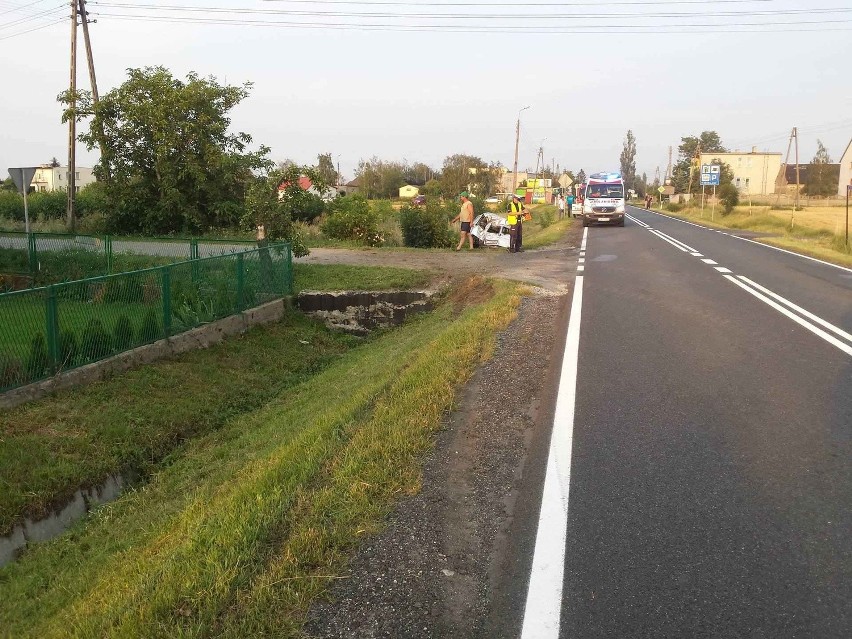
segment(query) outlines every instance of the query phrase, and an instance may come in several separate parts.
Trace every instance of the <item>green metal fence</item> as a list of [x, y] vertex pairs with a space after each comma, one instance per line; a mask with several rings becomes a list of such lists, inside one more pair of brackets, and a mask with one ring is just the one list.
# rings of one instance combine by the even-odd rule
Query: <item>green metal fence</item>
[[290, 244], [275, 244], [267, 247], [224, 256], [200, 258], [164, 266], [0, 294], [0, 392], [30, 383], [190, 329], [292, 293], [292, 253]]
[[0, 232], [0, 272], [22, 274], [38, 277], [44, 283], [76, 280], [95, 276], [140, 269], [169, 263], [219, 255], [233, 254], [255, 248], [255, 242], [247, 240], [188, 238], [122, 238], [109, 236], [77, 235], [73, 234], [8, 232]]

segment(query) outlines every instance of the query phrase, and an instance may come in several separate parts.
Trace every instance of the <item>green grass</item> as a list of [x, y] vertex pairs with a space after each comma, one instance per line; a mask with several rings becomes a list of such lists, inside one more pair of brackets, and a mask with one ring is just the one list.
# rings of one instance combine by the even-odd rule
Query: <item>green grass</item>
[[64, 502], [78, 487], [96, 485], [112, 472], [131, 470], [145, 474], [184, 440], [214, 430], [231, 416], [256, 408], [283, 389], [293, 385], [354, 344], [350, 338], [333, 335], [292, 311], [282, 322], [255, 330], [210, 349], [192, 352], [175, 359], [125, 373], [119, 377], [4, 412], [0, 420], [0, 466], [3, 470], [0, 486], [0, 533], [8, 532], [16, 521], [44, 515], [52, 505]]
[[402, 268], [344, 265], [313, 265], [294, 263], [294, 294], [306, 290], [382, 290], [419, 288], [429, 284], [430, 274], [426, 271]]
[[422, 456], [455, 399], [454, 391], [493, 350], [496, 333], [514, 317], [519, 299], [516, 287], [497, 283], [492, 299], [481, 305], [459, 310], [449, 302], [433, 313], [341, 356], [335, 364], [297, 387], [278, 393], [266, 407], [229, 421], [219, 430], [188, 445], [144, 487], [105, 507], [65, 536], [31, 551], [18, 562], [0, 571], [0, 625], [10, 637], [298, 637], [307, 606], [345, 566], [346, 558], [362, 536], [378, 529], [396, 497], [418, 491]]
[[845, 245], [845, 237], [826, 228], [807, 224], [806, 213], [795, 212], [799, 223], [791, 226], [789, 217], [771, 214], [766, 207], [759, 209], [753, 214], [748, 214], [748, 205], [739, 205], [730, 215], [722, 215], [718, 206], [715, 215], [712, 220], [709, 206], [702, 212], [700, 207], [691, 206], [676, 212], [662, 211], [666, 214], [696, 222], [714, 228], [745, 230], [754, 232], [771, 234], [771, 237], [755, 237], [757, 241], [814, 257], [841, 265], [852, 266], [852, 247]]

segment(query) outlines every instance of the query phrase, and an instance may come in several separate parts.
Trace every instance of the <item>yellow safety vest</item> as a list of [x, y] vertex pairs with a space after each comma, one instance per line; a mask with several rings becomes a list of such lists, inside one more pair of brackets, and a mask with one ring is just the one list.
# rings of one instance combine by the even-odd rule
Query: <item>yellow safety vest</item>
[[509, 215], [507, 216], [507, 220], [508, 224], [513, 225], [517, 224], [518, 218], [517, 214], [521, 212], [523, 208], [523, 204], [520, 202], [515, 202], [513, 201], [509, 203]]

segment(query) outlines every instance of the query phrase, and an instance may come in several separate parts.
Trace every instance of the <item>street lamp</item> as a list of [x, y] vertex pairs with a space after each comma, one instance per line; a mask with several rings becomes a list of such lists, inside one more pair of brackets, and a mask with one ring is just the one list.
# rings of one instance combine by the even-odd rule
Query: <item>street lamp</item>
[[513, 181], [511, 189], [513, 195], [517, 186], [518, 158], [519, 143], [520, 121], [520, 116], [521, 112], [531, 107], [528, 105], [519, 110], [516, 125], [516, 140], [514, 156], [513, 175]]

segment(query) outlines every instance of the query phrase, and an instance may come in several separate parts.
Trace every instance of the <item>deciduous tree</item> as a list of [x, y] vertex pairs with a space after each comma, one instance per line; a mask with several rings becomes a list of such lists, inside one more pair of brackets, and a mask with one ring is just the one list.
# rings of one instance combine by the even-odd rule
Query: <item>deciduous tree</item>
[[632, 132], [632, 130], [628, 130], [623, 145], [623, 149], [620, 156], [620, 166], [621, 172], [626, 188], [632, 189], [636, 189], [636, 167], [635, 158], [637, 150], [635, 137]]
[[[203, 78], [192, 72], [182, 81], [162, 66], [128, 70], [128, 79], [120, 86], [108, 92], [95, 105], [89, 92], [78, 92], [75, 111], [67, 110], [64, 117], [92, 118], [88, 132], [79, 135], [89, 150], [100, 147], [101, 156], [94, 173], [105, 186], [105, 194], [109, 201], [108, 225], [111, 231], [155, 234], [172, 233], [200, 233], [216, 227], [236, 226], [241, 216], [245, 194], [255, 171], [269, 167], [268, 148], [261, 146], [255, 153], [248, 150], [253, 138], [246, 133], [229, 133], [229, 112], [248, 96], [251, 85], [233, 86], [220, 85], [214, 78]], [[70, 95], [66, 92], [59, 96], [60, 101], [70, 105]]]

